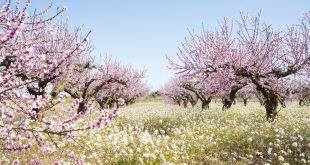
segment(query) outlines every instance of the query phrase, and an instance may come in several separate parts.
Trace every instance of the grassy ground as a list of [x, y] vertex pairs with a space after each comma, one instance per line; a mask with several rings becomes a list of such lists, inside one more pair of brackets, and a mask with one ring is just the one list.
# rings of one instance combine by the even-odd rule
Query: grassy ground
[[70, 153], [77, 155], [78, 159], [91, 164], [269, 164], [283, 164], [287, 163], [294, 164], [310, 164], [310, 128], [310, 111], [309, 107], [300, 107], [295, 103], [288, 103], [288, 107], [280, 110], [278, 121], [271, 123], [266, 122], [264, 110], [258, 103], [250, 102], [248, 106], [244, 107], [241, 103], [237, 103], [229, 111], [221, 112], [221, 103], [212, 103], [210, 109], [202, 112], [198, 107], [185, 109], [177, 106], [165, 104], [157, 99], [143, 101], [125, 108], [121, 109], [120, 115], [108, 128], [89, 133], [83, 134], [81, 139], [76, 143], [71, 143], [62, 148], [59, 152], [50, 154], [38, 153], [35, 150], [28, 154], [20, 155], [7, 153], [0, 156], [2, 163], [10, 163], [14, 157], [26, 162], [32, 158], [36, 158], [42, 160], [43, 164], [58, 160], [62, 162], [72, 161], [62, 154], [62, 152]]

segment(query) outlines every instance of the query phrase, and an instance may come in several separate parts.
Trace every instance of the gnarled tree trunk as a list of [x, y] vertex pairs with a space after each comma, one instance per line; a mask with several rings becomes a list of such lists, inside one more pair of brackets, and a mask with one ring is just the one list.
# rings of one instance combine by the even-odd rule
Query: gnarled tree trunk
[[181, 106], [181, 101], [180, 100], [176, 100], [177, 105], [180, 106]]
[[[256, 81], [254, 81], [255, 86], [256, 84], [256, 88], [260, 93], [261, 91], [262, 97], [263, 95], [264, 104], [266, 112], [266, 117], [268, 121], [274, 121], [278, 115], [277, 108], [281, 99], [274, 90], [273, 90], [269, 88], [264, 87], [259, 83]], [[281, 103], [283, 107], [284, 104], [284, 101], [282, 99]]]
[[108, 104], [108, 108], [111, 109], [115, 107], [113, 106], [115, 106], [113, 101], [110, 101]]
[[222, 108], [223, 112], [225, 109], [229, 109], [231, 106], [233, 102], [229, 99], [225, 98], [224, 98], [222, 102], [223, 104]]
[[84, 112], [86, 107], [85, 106], [85, 101], [81, 101], [79, 104], [77, 111], [78, 115], [80, 112]]
[[188, 100], [187, 99], [183, 99], [183, 107], [186, 108], [187, 108]]
[[225, 109], [229, 109], [235, 100], [236, 96], [236, 93], [246, 85], [242, 85], [244, 86], [233, 86], [228, 96], [228, 99], [227, 97], [223, 99], [223, 105], [222, 110], [224, 111]]
[[278, 99], [278, 96], [274, 94], [270, 94], [266, 97], [265, 98], [265, 105], [267, 120], [271, 121], [275, 121], [274, 120], [277, 116]]
[[243, 101], [245, 107], [247, 104], [248, 99], [244, 98]]
[[208, 97], [208, 99], [201, 100], [202, 102], [202, 110], [209, 109], [209, 105], [211, 101], [211, 97]]

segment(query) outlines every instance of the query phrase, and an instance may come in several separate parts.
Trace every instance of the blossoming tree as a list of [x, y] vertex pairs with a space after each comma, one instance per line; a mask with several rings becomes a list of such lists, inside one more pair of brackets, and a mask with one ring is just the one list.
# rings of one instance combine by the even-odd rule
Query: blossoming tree
[[[114, 106], [118, 107], [122, 104], [126, 104], [126, 105], [130, 104], [134, 102], [138, 99], [147, 95], [149, 91], [148, 87], [142, 82], [145, 77], [145, 71], [139, 71], [132, 68], [128, 66], [125, 66], [116, 61], [114, 61], [110, 58], [106, 58], [98, 67], [98, 73], [105, 75], [101, 77], [105, 77], [116, 81], [112, 81], [101, 88], [101, 91], [97, 93], [95, 97], [97, 101], [101, 107], [114, 107]], [[108, 80], [103, 80], [106, 81]]]
[[160, 89], [160, 95], [163, 96], [165, 102], [172, 103], [179, 105], [180, 107], [183, 103], [184, 108], [186, 108], [188, 104], [188, 102], [190, 102], [193, 108], [197, 103], [198, 99], [193, 92], [184, 88], [183, 85], [187, 82], [183, 79], [179, 77], [176, 77], [172, 79], [167, 83]]
[[[179, 73], [194, 77], [200, 77], [202, 82], [209, 81], [216, 84], [222, 80], [226, 80], [226, 83], [220, 83], [220, 89], [227, 92], [235, 86], [243, 85], [248, 84], [253, 84], [255, 88], [263, 97], [266, 114], [268, 120], [274, 120], [277, 115], [277, 108], [280, 102], [284, 106], [284, 99], [288, 91], [285, 85], [286, 79], [295, 79], [304, 75], [308, 75], [310, 56], [308, 51], [309, 47], [310, 13], [306, 13], [302, 19], [299, 25], [293, 25], [285, 30], [276, 30], [270, 25], [260, 21], [260, 15], [253, 17], [241, 14], [241, 19], [230, 22], [226, 20], [220, 25], [219, 29], [212, 31], [203, 30], [201, 34], [192, 34], [190, 39], [187, 39], [178, 53], [179, 62], [171, 61], [171, 68], [177, 70]], [[210, 80], [211, 75], [217, 78], [214, 81]]]
[[[66, 99], [66, 85], [76, 77], [71, 74], [75, 73], [75, 69], [82, 69], [83, 74], [92, 68], [86, 64], [78, 65], [82, 56], [87, 49], [89, 41], [89, 33], [84, 36], [80, 37], [80, 28], [70, 31], [66, 21], [55, 21], [57, 16], [64, 12], [66, 8], [63, 8], [50, 17], [46, 17], [46, 13], [51, 9], [52, 5], [43, 11], [32, 14], [27, 13], [30, 2], [27, 0], [23, 8], [17, 0], [15, 5], [8, 0], [2, 7], [0, 15], [0, 150], [9, 151], [29, 151], [33, 146], [37, 146], [42, 151], [53, 152], [63, 144], [64, 139], [73, 140], [78, 136], [77, 132], [92, 129], [96, 129], [109, 123], [117, 114], [116, 109], [112, 114], [105, 111], [85, 124], [81, 125], [82, 119], [90, 115], [90, 111], [94, 108], [94, 96], [90, 97], [73, 97], [73, 101], [69, 105], [62, 102]], [[101, 74], [99, 73], [86, 73], [89, 74]]]

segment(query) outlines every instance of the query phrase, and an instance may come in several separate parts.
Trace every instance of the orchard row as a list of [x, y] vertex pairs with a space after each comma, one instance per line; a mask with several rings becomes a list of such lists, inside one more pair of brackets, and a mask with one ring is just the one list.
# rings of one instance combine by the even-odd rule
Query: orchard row
[[260, 20], [260, 13], [254, 17], [247, 16], [241, 13], [240, 19], [230, 21], [225, 19], [215, 31], [203, 29], [201, 33], [191, 32], [190, 37], [185, 39], [181, 46], [177, 55], [178, 59], [174, 61], [168, 58], [170, 62], [170, 68], [178, 73], [178, 77], [173, 80], [163, 87], [162, 92], [168, 99], [178, 103], [183, 99], [183, 103], [190, 102], [195, 102], [192, 95], [202, 101], [202, 108], [207, 107], [212, 97], [223, 97], [224, 108], [229, 108], [234, 100], [238, 91], [242, 92], [251, 93], [257, 96], [265, 107], [267, 119], [272, 121], [278, 116], [278, 105], [285, 106], [285, 101], [294, 97], [299, 98], [300, 103], [303, 104], [309, 100], [309, 87], [310, 55], [309, 51], [310, 45], [310, 12], [307, 12], [300, 20], [298, 24], [289, 26], [285, 28], [276, 29], [270, 24], [265, 23]]

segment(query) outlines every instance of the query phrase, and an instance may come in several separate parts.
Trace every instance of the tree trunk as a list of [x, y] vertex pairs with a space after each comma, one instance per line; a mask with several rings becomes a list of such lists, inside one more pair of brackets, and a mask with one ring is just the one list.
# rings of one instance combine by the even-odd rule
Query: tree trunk
[[252, 82], [256, 87], [257, 90], [262, 94], [263, 98], [263, 99], [260, 100], [264, 100], [264, 104], [266, 112], [266, 115], [267, 121], [271, 121], [270, 122], [275, 120], [278, 114], [277, 109], [279, 102], [279, 100], [283, 107], [284, 105], [284, 99], [283, 99], [277, 94], [276, 90], [274, 90], [271, 88], [263, 86], [259, 81], [259, 79], [255, 78], [253, 75], [249, 78], [251, 78]]
[[113, 103], [112, 101], [108, 103], [108, 108], [110, 109], [114, 108], [114, 101]]
[[178, 104], [176, 105], [181, 106], [181, 102], [179, 100], [175, 102]]
[[205, 101], [203, 101], [202, 104], [202, 110], [209, 109], [209, 103]]
[[244, 106], [248, 105], [247, 104], [248, 99], [243, 99]]
[[224, 111], [225, 109], [229, 109], [233, 103], [234, 101], [235, 103], [236, 93], [244, 86], [233, 86], [228, 96], [228, 98], [224, 98], [223, 103], [223, 105], [222, 110]]
[[183, 100], [183, 107], [186, 108], [187, 108], [188, 101], [187, 100]]
[[224, 98], [223, 103], [222, 109], [224, 112], [225, 109], [229, 109], [233, 103], [234, 102], [226, 98]]
[[202, 100], [202, 110], [209, 109], [209, 105], [211, 101], [211, 97], [210, 97], [206, 100]]
[[[276, 92], [274, 90], [267, 88], [263, 87], [262, 85], [255, 81], [254, 80], [254, 84], [256, 85], [257, 90], [261, 92], [261, 93], [264, 98], [261, 100], [264, 100], [264, 104], [266, 111], [266, 115], [267, 121], [271, 121], [270, 122], [275, 120], [278, 114], [277, 113], [277, 109], [280, 99]], [[284, 103], [283, 101], [282, 105], [282, 107]]]
[[97, 102], [102, 110], [103, 109], [105, 108], [104, 102], [99, 100], [97, 100]]
[[276, 95], [272, 94], [270, 95], [266, 98], [265, 105], [267, 120], [270, 121], [274, 121], [277, 116], [278, 99], [278, 97]]
[[77, 111], [78, 115], [80, 112], [84, 112], [85, 110], [85, 103], [83, 100], [81, 103], [80, 101]]

